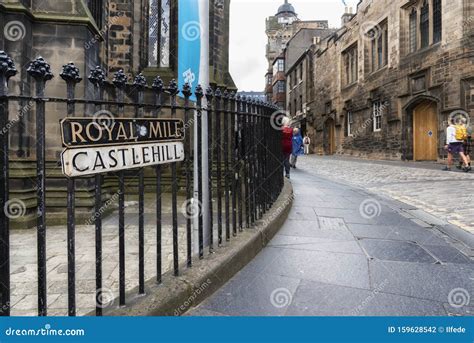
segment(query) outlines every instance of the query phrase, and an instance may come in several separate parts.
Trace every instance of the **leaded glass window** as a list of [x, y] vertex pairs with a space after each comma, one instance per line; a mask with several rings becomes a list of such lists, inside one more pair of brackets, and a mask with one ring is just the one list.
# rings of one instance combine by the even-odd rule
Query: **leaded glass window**
[[170, 63], [170, 14], [171, 10], [170, 3], [171, 0], [149, 0], [148, 37], [148, 65], [151, 67], [169, 67]]
[[378, 68], [382, 68], [380, 67], [383, 66], [383, 43], [384, 41], [383, 36], [384, 35], [380, 34], [377, 40], [377, 48], [378, 64]]
[[343, 57], [345, 62], [346, 78], [346, 84], [350, 84], [356, 82], [358, 79], [358, 56], [357, 45], [356, 45], [343, 53]]
[[433, 43], [436, 43], [441, 41], [442, 35], [442, 7], [441, 0], [433, 0]]
[[417, 11], [414, 7], [410, 13], [409, 24], [409, 32], [410, 48], [410, 52], [415, 52], [417, 49]]
[[429, 5], [428, 1], [425, 0], [425, 1], [421, 9], [420, 25], [421, 41], [421, 47], [424, 48], [428, 46], [429, 44]]

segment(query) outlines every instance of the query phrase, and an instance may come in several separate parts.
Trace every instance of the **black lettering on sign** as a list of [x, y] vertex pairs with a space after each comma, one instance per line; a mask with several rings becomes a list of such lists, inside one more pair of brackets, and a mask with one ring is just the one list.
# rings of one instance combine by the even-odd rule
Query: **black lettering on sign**
[[184, 161], [184, 147], [182, 142], [166, 142], [163, 143], [128, 144], [123, 146], [107, 146], [97, 147], [95, 146], [69, 149], [65, 149], [61, 155], [61, 160], [64, 174], [71, 177], [83, 176], [129, 169], [140, 168], [155, 165]]
[[63, 147], [69, 148], [91, 146], [101, 146], [163, 142], [182, 141], [184, 138], [184, 124], [181, 119], [169, 118], [119, 118], [103, 120], [99, 118], [65, 118], [60, 123]]

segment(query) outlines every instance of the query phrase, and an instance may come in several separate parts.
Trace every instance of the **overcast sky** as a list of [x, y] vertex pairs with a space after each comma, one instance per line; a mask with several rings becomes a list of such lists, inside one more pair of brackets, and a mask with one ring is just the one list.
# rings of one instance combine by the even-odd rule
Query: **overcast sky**
[[[265, 19], [270, 16], [275, 15], [279, 6], [284, 3], [284, 0], [231, 0], [230, 23], [230, 71], [239, 90], [253, 91], [262, 91], [264, 87], [264, 78], [267, 67], [265, 55], [265, 48], [267, 40], [265, 33]], [[344, 12], [344, 0], [289, 0], [301, 20], [328, 20], [330, 27], [340, 27], [341, 17]], [[359, 0], [345, 0], [346, 5], [353, 7], [354, 13]]]

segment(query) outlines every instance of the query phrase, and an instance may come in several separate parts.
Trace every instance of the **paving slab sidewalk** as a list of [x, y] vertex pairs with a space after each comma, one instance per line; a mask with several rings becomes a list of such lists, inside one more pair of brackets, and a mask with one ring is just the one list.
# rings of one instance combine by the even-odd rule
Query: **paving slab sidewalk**
[[197, 307], [186, 313], [192, 316], [244, 315], [283, 316], [401, 316], [474, 315], [474, 263], [457, 243], [431, 225], [404, 212], [417, 209], [413, 206], [377, 197], [374, 193], [331, 181], [318, 175], [308, 164], [302, 163], [301, 168], [292, 171], [292, 183], [294, 188], [295, 198], [289, 218], [276, 236], [262, 252], [223, 287]]

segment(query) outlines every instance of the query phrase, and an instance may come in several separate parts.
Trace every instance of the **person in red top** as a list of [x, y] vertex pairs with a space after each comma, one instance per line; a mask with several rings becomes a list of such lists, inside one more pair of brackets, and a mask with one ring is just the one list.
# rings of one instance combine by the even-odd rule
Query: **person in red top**
[[286, 178], [290, 178], [290, 163], [289, 159], [292, 152], [292, 146], [293, 130], [290, 126], [290, 120], [288, 117], [284, 117], [282, 121], [283, 126], [282, 131], [282, 139], [281, 143], [282, 145], [283, 161]]

